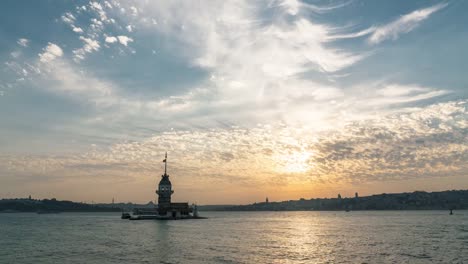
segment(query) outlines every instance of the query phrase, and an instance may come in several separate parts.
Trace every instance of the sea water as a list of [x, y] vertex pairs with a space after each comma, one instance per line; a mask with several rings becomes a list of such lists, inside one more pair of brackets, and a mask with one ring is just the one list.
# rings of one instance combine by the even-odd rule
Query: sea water
[[136, 221], [122, 220], [119, 213], [71, 213], [49, 214], [17, 213], [0, 214], [0, 263], [271, 263], [468, 263], [468, 211], [455, 211], [453, 216], [447, 211], [358, 211], [340, 212], [200, 212], [210, 219], [163, 221], [148, 220]]

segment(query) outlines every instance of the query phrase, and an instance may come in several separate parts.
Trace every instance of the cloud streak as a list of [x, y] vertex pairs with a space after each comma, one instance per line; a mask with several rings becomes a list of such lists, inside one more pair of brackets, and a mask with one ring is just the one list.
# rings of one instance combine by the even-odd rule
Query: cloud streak
[[24, 47], [28, 47], [30, 41], [28, 39], [24, 38], [20, 38], [20, 40], [19, 38], [17, 42], [20, 46]]
[[434, 13], [444, 8], [449, 4], [446, 3], [441, 3], [425, 8], [416, 10], [410, 13], [403, 15], [400, 17], [387, 24], [382, 25], [378, 26], [373, 26], [361, 31], [353, 33], [342, 34], [338, 34], [332, 35], [327, 38], [330, 40], [342, 39], [357, 38], [367, 36], [367, 42], [372, 45], [375, 45], [387, 40], [394, 40], [398, 39], [400, 35], [408, 33], [412, 31], [418, 27], [422, 22], [430, 17]]
[[447, 3], [441, 3], [430, 7], [422, 9], [416, 10], [408, 14], [404, 15], [388, 24], [380, 26], [375, 28], [372, 33], [368, 39], [368, 42], [372, 44], [377, 44], [385, 40], [390, 39], [396, 40], [401, 34], [409, 33], [420, 25], [420, 23], [430, 17], [434, 13], [442, 9], [448, 5]]

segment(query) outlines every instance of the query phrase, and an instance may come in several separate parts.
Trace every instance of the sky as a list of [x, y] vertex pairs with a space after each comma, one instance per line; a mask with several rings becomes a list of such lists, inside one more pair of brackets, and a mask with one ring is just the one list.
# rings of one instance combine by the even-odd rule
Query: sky
[[154, 192], [164, 168], [164, 152], [168, 152], [168, 172], [175, 191], [172, 200], [195, 202], [201, 204], [242, 204], [262, 201], [267, 197], [272, 201], [309, 198], [363, 195], [421, 190], [432, 191], [468, 188], [468, 27], [468, 1], [397, 0], [393, 1], [350, 0], [306, 1], [287, 0], [249, 1], [134, 1], [112, 0], [102, 1], [4, 0], [0, 9], [0, 197], [52, 198], [90, 202], [146, 202], [157, 199]]

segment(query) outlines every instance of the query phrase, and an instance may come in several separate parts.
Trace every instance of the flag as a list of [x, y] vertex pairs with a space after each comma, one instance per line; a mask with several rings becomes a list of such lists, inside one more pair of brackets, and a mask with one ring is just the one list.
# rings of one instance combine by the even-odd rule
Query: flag
[[163, 162], [166, 163], [166, 159], [164, 159]]

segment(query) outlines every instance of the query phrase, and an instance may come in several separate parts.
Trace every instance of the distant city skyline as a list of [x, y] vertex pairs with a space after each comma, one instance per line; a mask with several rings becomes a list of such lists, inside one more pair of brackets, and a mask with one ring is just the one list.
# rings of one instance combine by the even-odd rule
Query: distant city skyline
[[27, 197], [93, 202], [146, 202], [156, 200], [155, 189], [164, 171], [164, 152], [168, 153], [168, 173], [174, 188], [173, 200], [210, 204], [245, 204], [267, 199], [271, 202], [302, 198], [335, 197], [339, 193], [344, 197], [382, 193], [468, 189], [468, 77], [468, 28], [468, 1], [370, 1], [356, 0], [298, 1], [294, 0], [250, 1], [65, 1], [44, 1], [8, 0], [3, 2], [0, 15], [0, 198]]

